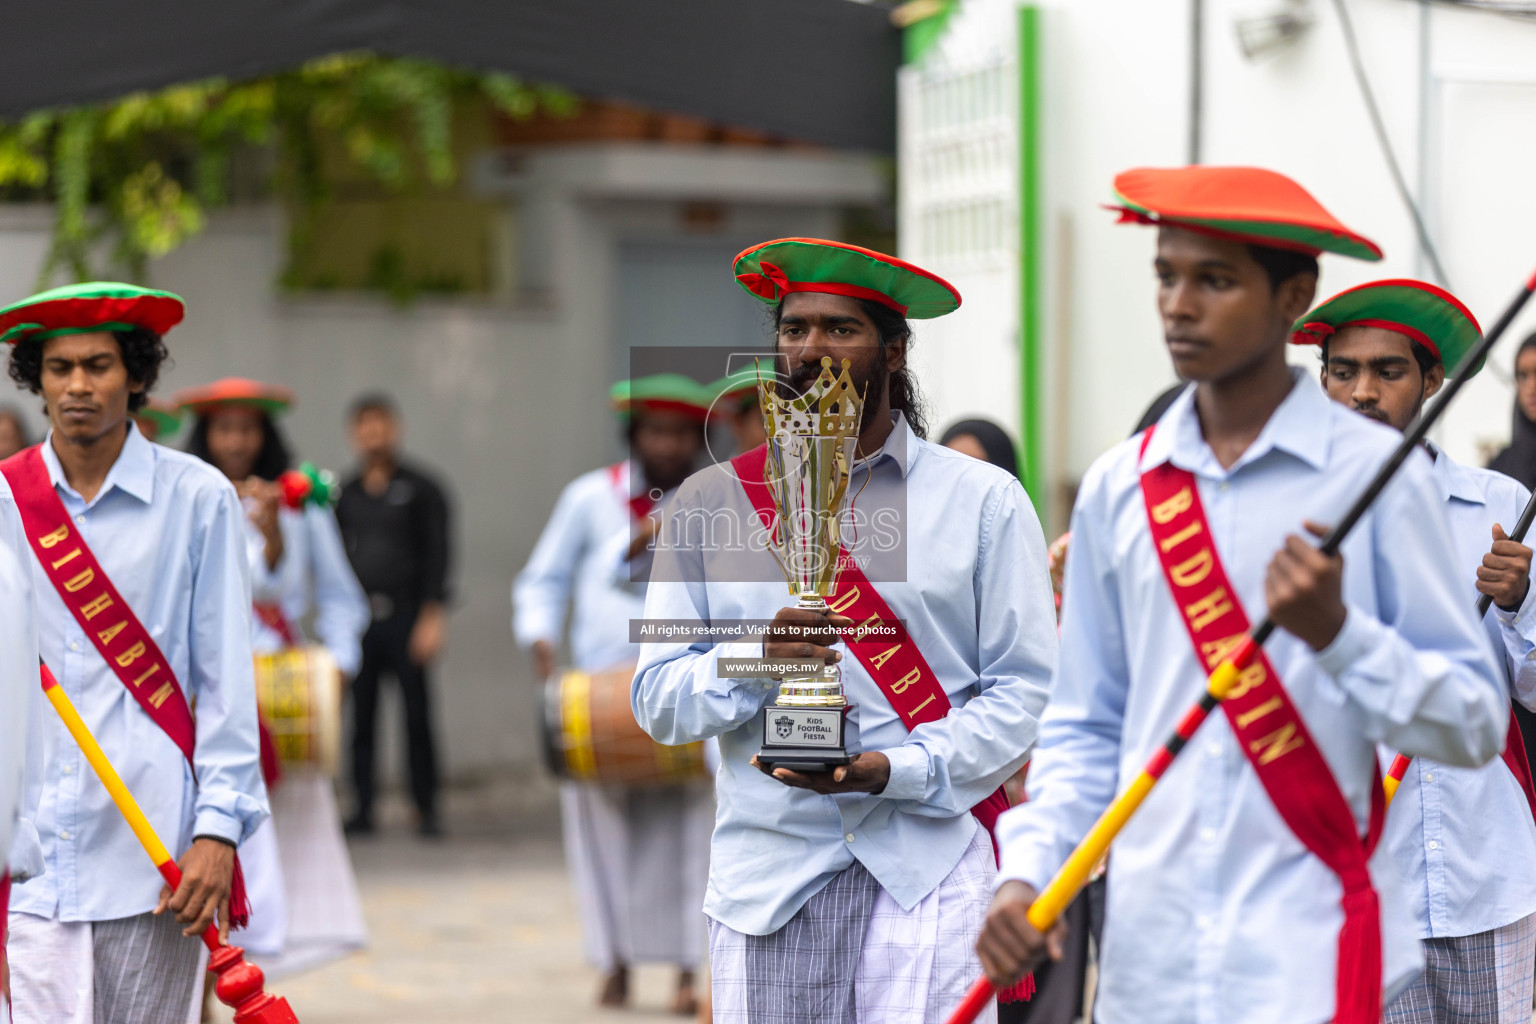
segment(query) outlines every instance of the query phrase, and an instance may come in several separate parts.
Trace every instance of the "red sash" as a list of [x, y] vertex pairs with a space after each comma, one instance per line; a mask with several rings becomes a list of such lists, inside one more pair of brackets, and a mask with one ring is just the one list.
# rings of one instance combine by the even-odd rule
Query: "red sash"
[[1524, 741], [1522, 728], [1512, 709], [1506, 745], [1502, 757], [1524, 794], [1534, 818], [1536, 818], [1536, 788], [1533, 788], [1533, 778]]
[[630, 495], [628, 490], [629, 480], [626, 471], [628, 463], [622, 462], [609, 467], [610, 480], [629, 509], [632, 517], [635, 521], [643, 520], [655, 508], [655, 502], [648, 491], [643, 491], [637, 495]]
[[[889, 635], [869, 636], [871, 628], [882, 623], [899, 623], [899, 618], [843, 547], [839, 553], [837, 583], [828, 603], [832, 612], [849, 617], [856, 623], [852, 629], [842, 631], [840, 636], [909, 729], [944, 718], [953, 706], [935, 673], [909, 635], [896, 642]], [[767, 529], [774, 529], [777, 512], [765, 480], [767, 453], [765, 444], [732, 459], [731, 464], [749, 499]], [[970, 810], [991, 836], [996, 857], [1001, 855], [994, 830], [998, 817], [1010, 807], [1005, 789], [1001, 787]], [[1035, 989], [1032, 974], [1002, 996], [1003, 1002], [1029, 998]]]
[[[97, 561], [87, 543], [72, 529], [72, 521], [50, 480], [39, 444], [32, 446], [0, 463], [0, 472], [10, 485], [30, 545], [45, 575], [106, 663], [151, 719], [175, 742], [194, 771], [195, 727], [190, 706], [163, 653]], [[237, 854], [231, 896], [231, 924], [242, 928], [249, 911]]]
[[[1361, 841], [1350, 806], [1262, 648], [1222, 704], [1236, 739], [1283, 820], [1313, 855], [1317, 856], [1341, 881], [1344, 921], [1338, 941], [1335, 1024], [1379, 1024], [1382, 963], [1379, 903], [1367, 866], [1381, 833], [1386, 801], [1381, 785], [1373, 785], [1367, 836]], [[1208, 528], [1194, 475], [1166, 462], [1140, 476], [1150, 531], [1167, 582], [1203, 669], [1211, 672], [1246, 636], [1250, 625], [1236, 592], [1230, 586]], [[1150, 428], [1141, 441], [1143, 454], [1152, 435]]]

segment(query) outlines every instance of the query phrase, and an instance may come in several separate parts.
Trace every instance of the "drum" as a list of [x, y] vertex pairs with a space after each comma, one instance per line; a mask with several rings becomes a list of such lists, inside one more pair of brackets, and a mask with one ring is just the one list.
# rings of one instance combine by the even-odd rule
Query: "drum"
[[634, 665], [625, 665], [590, 673], [571, 669], [545, 684], [541, 733], [547, 766], [561, 779], [633, 786], [680, 784], [706, 777], [702, 742], [670, 747], [656, 742], [640, 728], [632, 712], [630, 697]]
[[333, 777], [338, 771], [341, 748], [341, 676], [329, 651], [320, 644], [289, 648], [255, 655], [255, 675], [258, 708], [285, 768], [307, 768]]

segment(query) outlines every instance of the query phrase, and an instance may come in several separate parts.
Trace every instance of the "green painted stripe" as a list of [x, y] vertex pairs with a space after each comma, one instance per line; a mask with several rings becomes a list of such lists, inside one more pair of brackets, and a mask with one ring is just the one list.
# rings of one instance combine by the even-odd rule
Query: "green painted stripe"
[[1043, 345], [1040, 310], [1043, 262], [1041, 212], [1042, 204], [1039, 157], [1040, 87], [1040, 64], [1039, 7], [1025, 4], [1018, 9], [1019, 119], [1019, 182], [1020, 254], [1019, 327], [1021, 343], [1020, 380], [1022, 461], [1026, 488], [1043, 523], [1048, 512], [1049, 494], [1044, 452]]

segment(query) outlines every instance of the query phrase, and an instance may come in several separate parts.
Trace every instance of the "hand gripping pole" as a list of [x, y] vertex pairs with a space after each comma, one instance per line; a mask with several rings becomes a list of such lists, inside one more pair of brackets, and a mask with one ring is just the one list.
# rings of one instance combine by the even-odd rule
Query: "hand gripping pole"
[[[1383, 780], [1383, 784], [1388, 804], [1392, 801], [1411, 762], [1410, 758], [1398, 752], [1394, 758]], [[1524, 508], [1509, 538], [1518, 543], [1523, 542], [1536, 516], [1536, 493], [1533, 493]], [[1477, 612], [1479, 621], [1485, 616], [1494, 601], [1492, 595], [1482, 593], [1477, 604]], [[1514, 736], [1512, 742], [1520, 742], [1520, 737]]]
[[[81, 718], [73, 703], [44, 663], [41, 667], [42, 688], [63, 722], [166, 883], [174, 890], [179, 887], [182, 876], [179, 868]], [[242, 948], [220, 944], [217, 924], [211, 924], [200, 937], [211, 953], [208, 968], [217, 975], [216, 993], [221, 1002], [235, 1010], [234, 1024], [299, 1024], [298, 1019], [285, 999], [264, 993], [264, 974], [259, 968], [245, 960]]]

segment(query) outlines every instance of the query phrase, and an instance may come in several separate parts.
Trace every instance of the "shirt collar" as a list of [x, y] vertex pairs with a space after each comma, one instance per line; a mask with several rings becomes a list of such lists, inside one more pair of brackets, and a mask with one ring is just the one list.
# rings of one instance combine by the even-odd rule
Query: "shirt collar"
[[1448, 500], [1453, 498], [1474, 504], [1483, 505], [1487, 504], [1487, 496], [1476, 475], [1433, 445], [1426, 442], [1432, 455], [1434, 476], [1443, 496]]
[[[128, 435], [119, 456], [109, 471], [97, 496], [96, 501], [116, 487], [148, 504], [152, 501], [155, 460], [152, 444], [144, 438], [131, 418], [128, 422]], [[42, 454], [52, 484], [72, 495], [79, 496], [69, 485], [52, 443], [53, 431], [50, 429], [42, 444]]]
[[883, 462], [888, 461], [895, 465], [903, 479], [908, 475], [912, 461], [916, 454], [916, 436], [902, 412], [896, 410], [892, 413], [893, 429], [880, 449], [866, 458], [858, 460], [855, 469], [862, 467], [872, 470]]
[[1229, 469], [1223, 469], [1203, 437], [1194, 400], [1196, 388], [1188, 386], [1174, 401], [1161, 418], [1139, 464], [1142, 473], [1167, 461], [1187, 470], [1217, 477], [1226, 477], [1275, 450], [1285, 451], [1317, 469], [1326, 468], [1331, 433], [1325, 426], [1332, 411], [1331, 402], [1310, 375], [1300, 368], [1292, 367], [1293, 387], [1266, 423], [1258, 437]]

